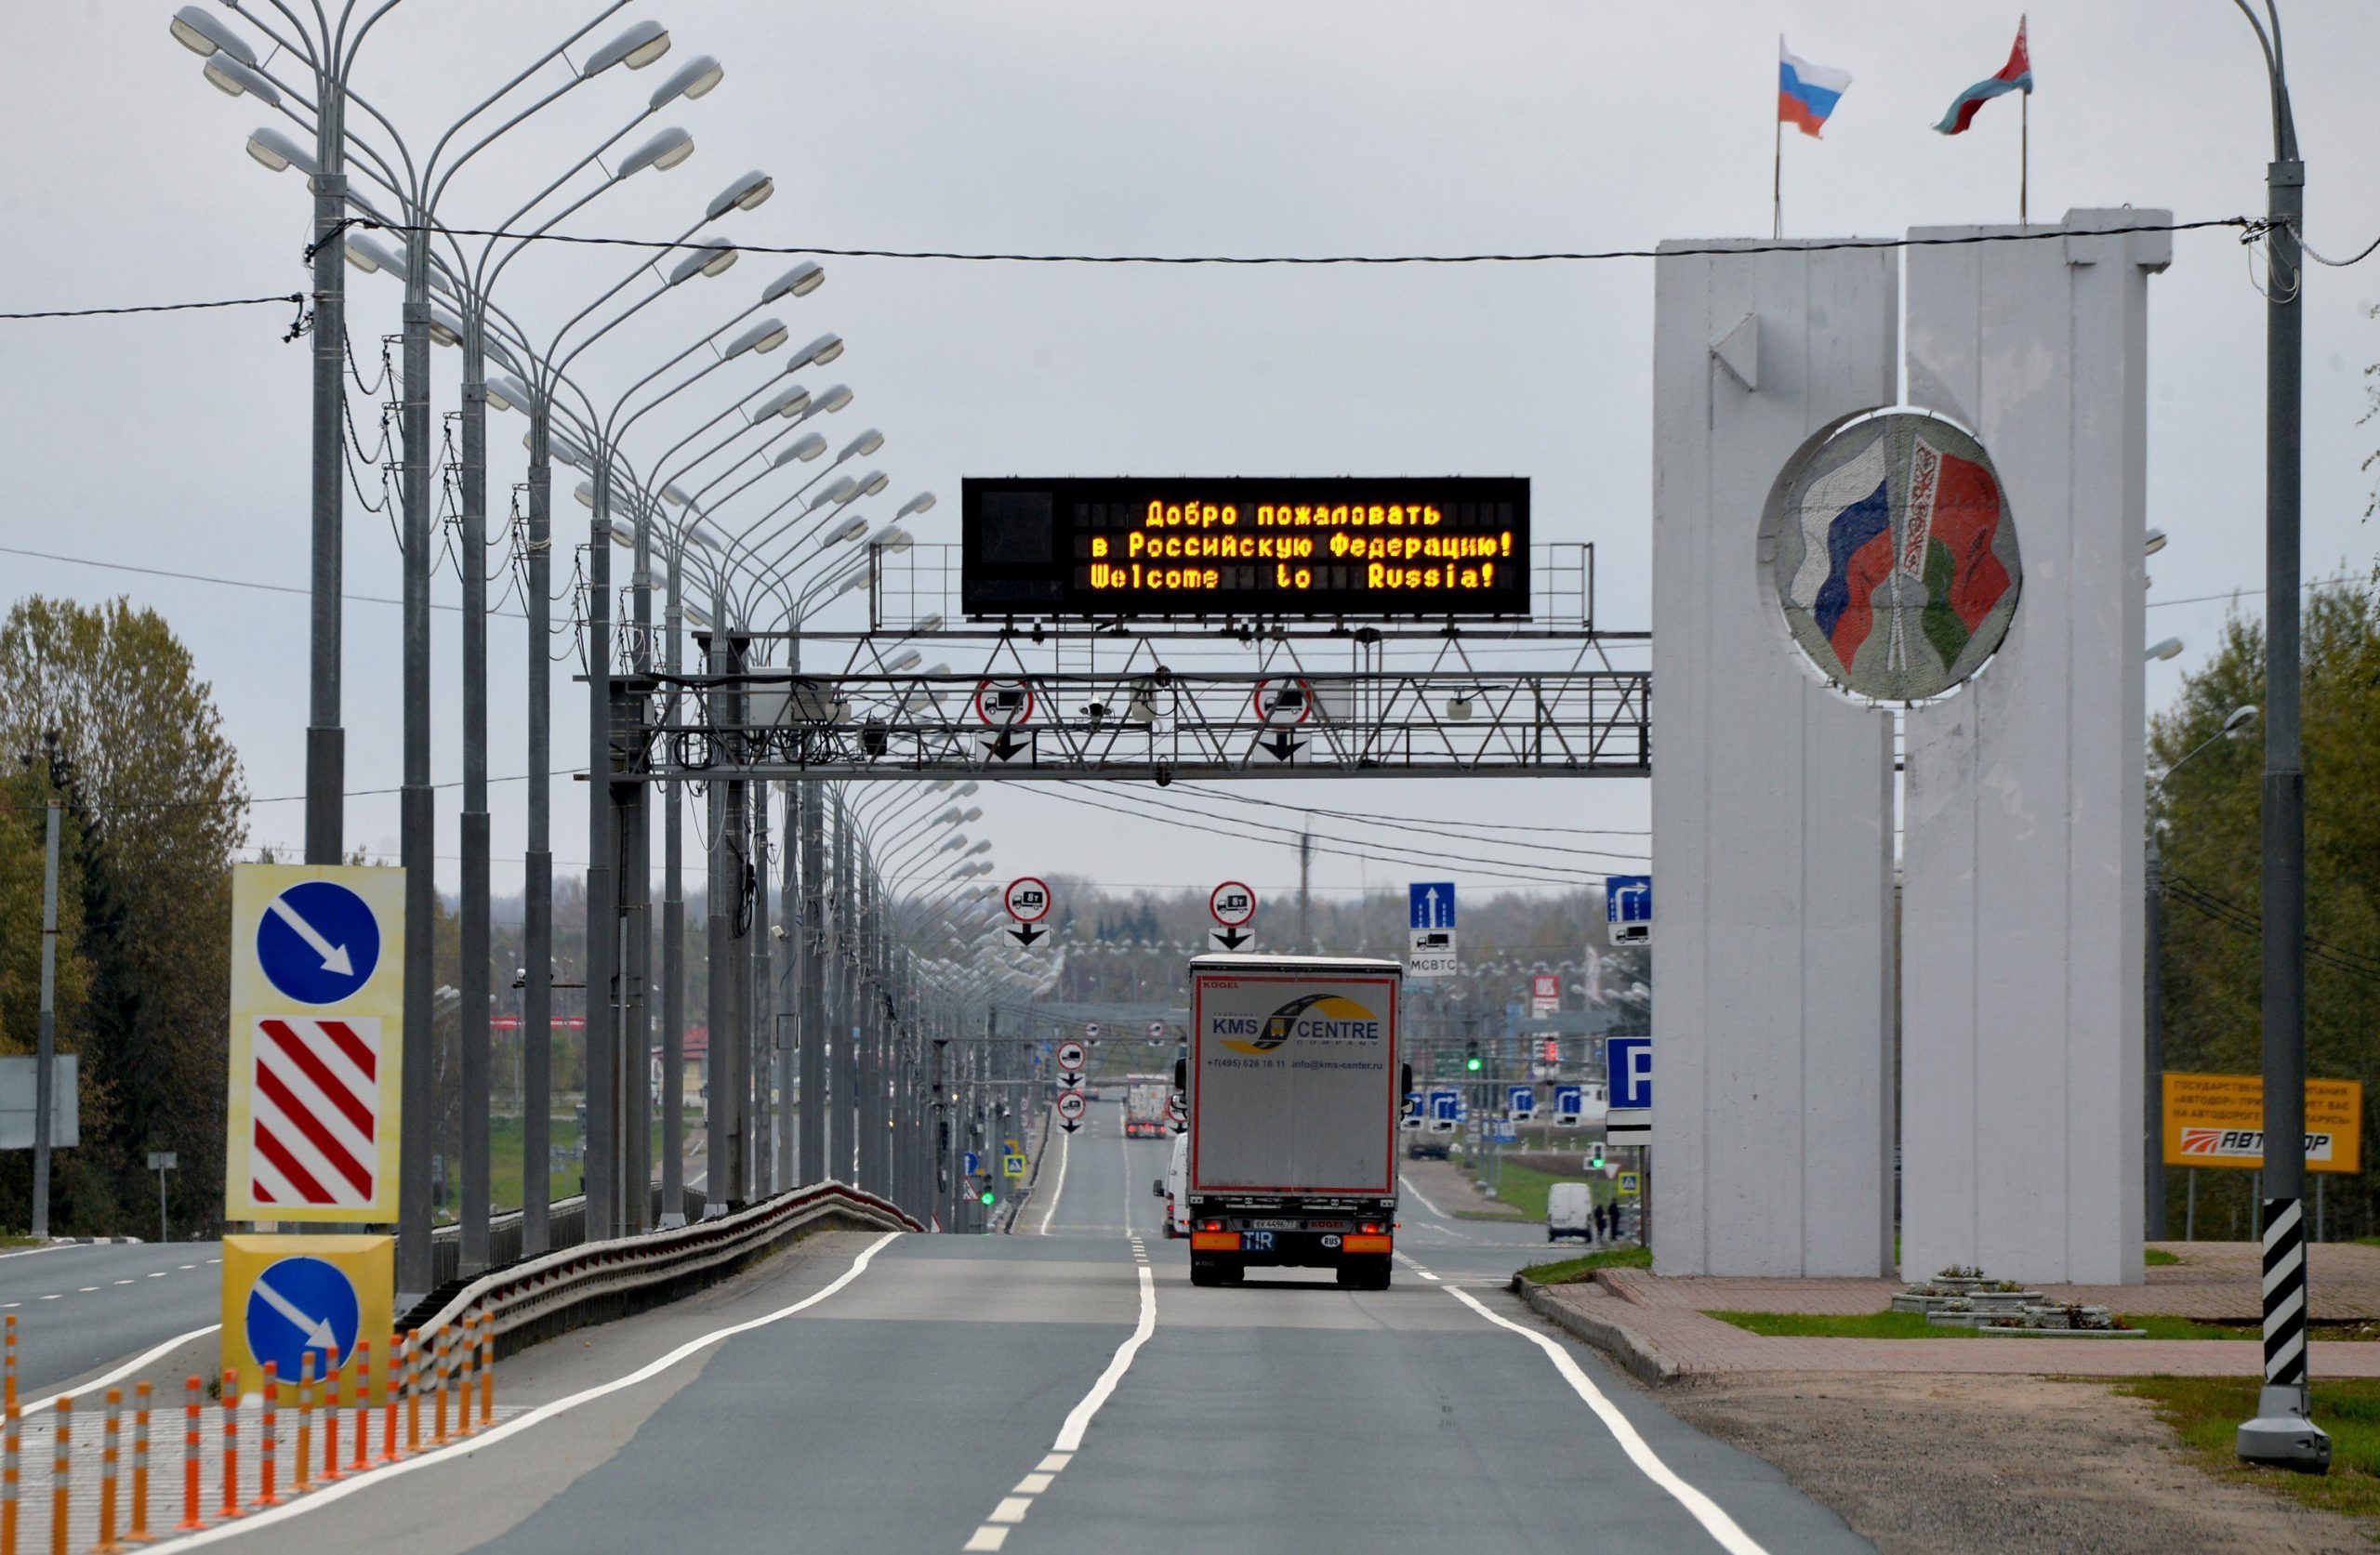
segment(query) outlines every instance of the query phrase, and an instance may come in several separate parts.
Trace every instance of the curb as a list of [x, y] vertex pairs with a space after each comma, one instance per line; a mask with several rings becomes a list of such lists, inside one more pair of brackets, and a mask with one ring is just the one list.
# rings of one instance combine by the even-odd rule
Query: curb
[[1574, 1337], [1607, 1353], [1631, 1374], [1652, 1386], [1666, 1386], [1679, 1381], [1683, 1369], [1650, 1342], [1621, 1325], [1591, 1316], [1548, 1294], [1544, 1287], [1514, 1276], [1512, 1288], [1531, 1311]]
[[142, 1245], [145, 1239], [136, 1236], [59, 1236], [49, 1238], [45, 1245], [54, 1246], [79, 1245]]

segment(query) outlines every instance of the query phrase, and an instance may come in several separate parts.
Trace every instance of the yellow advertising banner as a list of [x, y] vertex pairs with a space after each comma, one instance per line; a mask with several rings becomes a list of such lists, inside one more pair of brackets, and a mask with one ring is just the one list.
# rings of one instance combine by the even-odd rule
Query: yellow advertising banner
[[359, 1345], [366, 1345], [370, 1400], [385, 1403], [390, 1373], [386, 1360], [393, 1351], [393, 1238], [385, 1235], [335, 1234], [229, 1235], [222, 1242], [221, 1364], [235, 1376], [243, 1397], [261, 1394], [263, 1364], [271, 1362], [281, 1389], [290, 1389], [307, 1367], [318, 1385], [335, 1365], [343, 1379], [338, 1396], [343, 1403], [358, 1403], [353, 1361]]
[[[2163, 1157], [2166, 1165], [2254, 1169], [2262, 1167], [2264, 1148], [2262, 1084], [2260, 1076], [2167, 1072], [2163, 1077]], [[2306, 1088], [2306, 1167], [2312, 1171], [2352, 1174], [2360, 1171], [2362, 1088], [2360, 1081], [2308, 1079]]]
[[385, 867], [241, 864], [233, 872], [228, 1085], [226, 1217], [234, 1221], [393, 1222], [397, 1218], [403, 1056], [403, 870]]

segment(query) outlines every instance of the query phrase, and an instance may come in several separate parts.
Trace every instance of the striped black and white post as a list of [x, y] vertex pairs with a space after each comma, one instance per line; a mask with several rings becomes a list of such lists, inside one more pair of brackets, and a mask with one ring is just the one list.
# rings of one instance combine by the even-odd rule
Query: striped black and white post
[[2306, 1338], [2307, 1310], [2307, 1256], [2302, 1198], [2264, 1199], [2261, 1271], [2264, 1373], [2256, 1417], [2239, 1428], [2237, 1452], [2242, 1459], [2318, 1472], [2326, 1471], [2331, 1456], [2331, 1440], [2310, 1420]]

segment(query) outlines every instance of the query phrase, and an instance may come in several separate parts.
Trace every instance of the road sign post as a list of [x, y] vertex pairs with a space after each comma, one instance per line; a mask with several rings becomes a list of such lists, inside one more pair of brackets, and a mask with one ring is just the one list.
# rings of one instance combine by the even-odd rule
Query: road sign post
[[168, 1241], [165, 1173], [178, 1167], [178, 1153], [152, 1151], [148, 1154], [148, 1166], [158, 1174], [160, 1219], [160, 1243]]
[[357, 866], [241, 864], [234, 867], [227, 1122], [226, 1217], [231, 1220], [386, 1223], [398, 1219], [400, 1142], [402, 1139], [404, 876], [400, 869]]

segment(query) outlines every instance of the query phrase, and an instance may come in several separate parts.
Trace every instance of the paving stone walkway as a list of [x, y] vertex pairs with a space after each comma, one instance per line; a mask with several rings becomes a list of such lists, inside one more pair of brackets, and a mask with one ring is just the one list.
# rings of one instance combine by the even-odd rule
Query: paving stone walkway
[[[1883, 1339], [1761, 1336], [1703, 1314], [1715, 1310], [1852, 1315], [1883, 1311], [1901, 1284], [1886, 1280], [1664, 1277], [1642, 1270], [1605, 1270], [1593, 1284], [1554, 1287], [1548, 1294], [1581, 1313], [1620, 1331], [1627, 1342], [1683, 1375], [1721, 1372], [1792, 1371], [2121, 1375], [2254, 1375], [2261, 1363], [2256, 1341], [2198, 1340], [1972, 1338]], [[2254, 1323], [2258, 1312], [2259, 1254], [2254, 1244], [2162, 1244], [2183, 1259], [2180, 1264], [2149, 1269], [2146, 1285], [2121, 1286], [2045, 1285], [2043, 1294], [2058, 1300], [2107, 1305], [2119, 1313]], [[2311, 1311], [2316, 1322], [2380, 1318], [2380, 1248], [2326, 1243], [2309, 1248]], [[2316, 1339], [2310, 1343], [2310, 1365], [2319, 1377], [2380, 1377], [2380, 1342]]]

